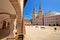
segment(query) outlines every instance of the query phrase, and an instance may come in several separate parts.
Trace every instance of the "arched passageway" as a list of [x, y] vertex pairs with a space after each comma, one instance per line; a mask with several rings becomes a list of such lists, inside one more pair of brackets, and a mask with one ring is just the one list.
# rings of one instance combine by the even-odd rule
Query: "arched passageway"
[[14, 27], [14, 21], [16, 17], [16, 14], [3, 13], [0, 13], [0, 39], [7, 37], [9, 38], [10, 37], [14, 37], [13, 33]]

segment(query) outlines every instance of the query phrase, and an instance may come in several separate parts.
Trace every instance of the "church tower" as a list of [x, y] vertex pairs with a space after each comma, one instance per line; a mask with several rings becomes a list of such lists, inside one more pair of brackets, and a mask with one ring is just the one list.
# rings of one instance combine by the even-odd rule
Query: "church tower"
[[33, 18], [37, 17], [36, 16], [36, 8], [34, 6], [33, 13]]
[[36, 12], [36, 8], [34, 6], [32, 17], [32, 24], [35, 24]]
[[41, 4], [40, 3], [39, 10], [38, 12], [40, 13], [37, 15], [43, 15], [42, 8]]
[[38, 24], [40, 25], [44, 25], [44, 17], [41, 4], [40, 3], [38, 14]]

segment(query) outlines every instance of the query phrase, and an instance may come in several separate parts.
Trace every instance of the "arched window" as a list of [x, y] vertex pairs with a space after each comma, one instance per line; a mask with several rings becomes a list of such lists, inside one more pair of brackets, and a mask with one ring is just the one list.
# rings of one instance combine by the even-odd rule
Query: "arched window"
[[50, 23], [49, 26], [51, 26]]
[[55, 25], [58, 26], [58, 24]]
[[55, 26], [55, 24], [52, 25]]
[[2, 28], [3, 29], [7, 28], [6, 27], [6, 21], [3, 21]]
[[39, 23], [35, 24], [38, 25], [38, 24]]

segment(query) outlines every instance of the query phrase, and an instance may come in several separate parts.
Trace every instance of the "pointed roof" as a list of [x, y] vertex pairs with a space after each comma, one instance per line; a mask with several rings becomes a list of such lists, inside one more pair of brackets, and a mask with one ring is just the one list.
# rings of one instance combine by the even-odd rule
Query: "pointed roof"
[[42, 10], [42, 5], [40, 3], [39, 8], [39, 12], [43, 11]]
[[33, 11], [36, 11], [36, 8], [35, 5]]
[[36, 7], [34, 6], [33, 10], [33, 14], [36, 14]]
[[36, 6], [34, 6], [33, 11], [33, 15], [35, 15], [35, 18], [37, 16], [36, 11]]
[[43, 15], [42, 7], [40, 3], [38, 12], [39, 14], [37, 15], [41, 16], [39, 15]]
[[42, 9], [42, 5], [40, 3], [39, 8], [40, 9]]

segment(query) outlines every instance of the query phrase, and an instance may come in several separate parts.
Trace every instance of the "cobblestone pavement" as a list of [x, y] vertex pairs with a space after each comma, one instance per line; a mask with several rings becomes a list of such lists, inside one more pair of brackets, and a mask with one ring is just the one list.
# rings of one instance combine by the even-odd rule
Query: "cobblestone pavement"
[[25, 39], [23, 40], [60, 40], [60, 27], [57, 27], [56, 26], [57, 30], [53, 29], [56, 27], [54, 25], [54, 27], [44, 26], [25, 26], [26, 30], [26, 32]]

